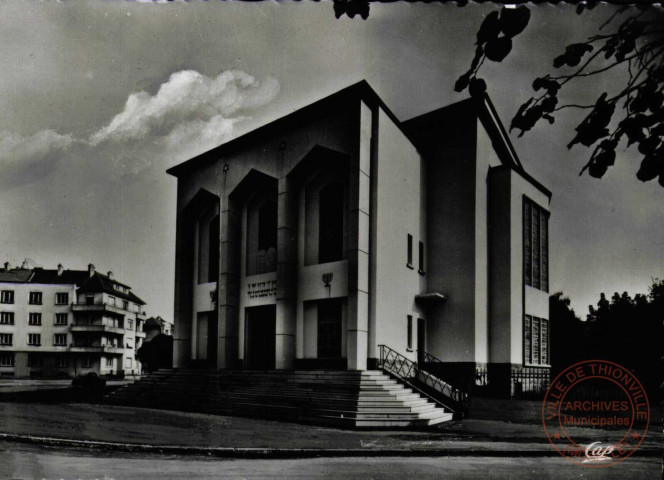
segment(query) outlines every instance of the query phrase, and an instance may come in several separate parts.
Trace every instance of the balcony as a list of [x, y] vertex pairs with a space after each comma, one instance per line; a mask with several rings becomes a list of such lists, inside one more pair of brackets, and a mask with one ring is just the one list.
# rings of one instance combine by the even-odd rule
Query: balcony
[[146, 337], [146, 333], [142, 331], [136, 331], [135, 334], [136, 337], [139, 338], [144, 338]]
[[147, 316], [145, 311], [141, 311], [143, 312], [135, 312], [136, 318], [139, 319], [145, 320]]
[[115, 334], [124, 335], [126, 331], [122, 328], [101, 324], [93, 324], [89, 325], [81, 324], [75, 324], [71, 326], [71, 331], [74, 333], [111, 333]]
[[95, 303], [91, 304], [79, 303], [72, 303], [72, 312], [94, 312], [111, 313], [116, 315], [125, 316], [128, 312], [119, 307], [110, 304], [104, 303]]
[[120, 354], [124, 354], [125, 349], [120, 346], [98, 345], [71, 345], [68, 350], [73, 353], [101, 353]]

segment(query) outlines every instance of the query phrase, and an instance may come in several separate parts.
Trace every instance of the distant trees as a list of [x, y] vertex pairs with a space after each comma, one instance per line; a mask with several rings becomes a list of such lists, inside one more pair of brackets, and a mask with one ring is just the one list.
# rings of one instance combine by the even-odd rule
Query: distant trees
[[570, 307], [570, 300], [560, 292], [550, 296], [552, 370], [555, 375], [568, 366], [581, 360], [597, 358], [616, 362], [633, 371], [652, 399], [661, 396], [660, 386], [664, 380], [664, 282], [656, 279], [651, 286], [647, 295], [637, 294], [632, 298], [626, 292], [622, 294], [614, 293], [610, 300], [602, 293], [596, 307], [591, 305], [585, 321], [581, 321]]

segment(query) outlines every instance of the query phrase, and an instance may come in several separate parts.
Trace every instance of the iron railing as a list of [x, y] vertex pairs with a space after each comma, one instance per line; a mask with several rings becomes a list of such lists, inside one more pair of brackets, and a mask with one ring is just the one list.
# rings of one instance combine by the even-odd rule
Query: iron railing
[[[451, 398], [460, 403], [466, 403], [469, 399], [469, 393], [451, 385], [440, 378], [433, 376], [436, 378], [445, 386], [445, 392], [449, 391], [451, 393], [444, 393]], [[428, 364], [443, 365], [444, 362], [433, 355], [425, 351], [418, 351], [418, 363], [422, 364], [423, 366]], [[420, 367], [421, 371], [427, 371], [430, 375], [434, 375], [424, 367]]]
[[462, 406], [468, 401], [468, 395], [460, 390], [448, 384], [426, 371], [419, 368], [417, 363], [400, 354], [389, 347], [385, 345], [379, 345], [380, 353], [380, 362], [379, 367], [401, 380], [441, 405], [449, 407], [439, 400], [424, 392], [415, 384], [421, 384], [433, 390], [449, 399], [457, 405]]

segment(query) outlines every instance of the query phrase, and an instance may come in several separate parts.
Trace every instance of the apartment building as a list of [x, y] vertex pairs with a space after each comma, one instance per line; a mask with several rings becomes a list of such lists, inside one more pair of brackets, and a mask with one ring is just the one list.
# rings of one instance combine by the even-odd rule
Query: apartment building
[[12, 269], [7, 262], [0, 272], [0, 375], [19, 378], [32, 377], [70, 377], [91, 372], [101, 375], [140, 375], [141, 367], [135, 355], [144, 340], [145, 302], [135, 295], [130, 287], [116, 280], [111, 272], [100, 274], [91, 263], [86, 270], [66, 270], [60, 265], [55, 270], [21, 267]]

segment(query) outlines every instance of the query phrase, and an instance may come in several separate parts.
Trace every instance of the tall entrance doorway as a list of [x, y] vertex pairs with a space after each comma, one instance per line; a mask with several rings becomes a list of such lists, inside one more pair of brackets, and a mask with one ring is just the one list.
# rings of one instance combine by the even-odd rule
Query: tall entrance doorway
[[270, 370], [275, 368], [276, 313], [276, 305], [267, 305], [263, 306], [246, 308], [245, 357], [248, 369], [257, 370]]
[[196, 360], [192, 361], [192, 366], [203, 368], [213, 368], [216, 366], [217, 352], [217, 347], [216, 343], [217, 335], [217, 311], [209, 311], [207, 312], [198, 312], [196, 319], [197, 324], [196, 333]]

